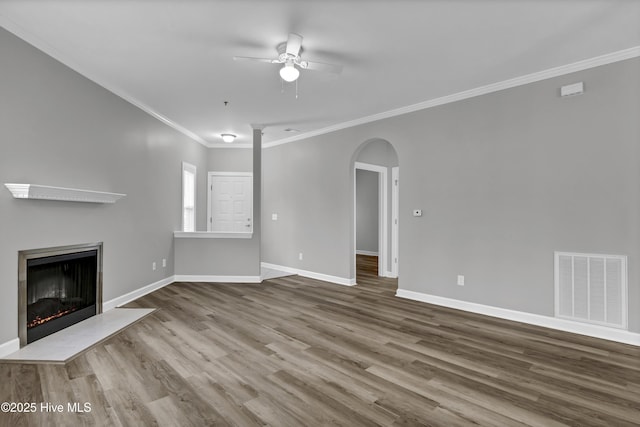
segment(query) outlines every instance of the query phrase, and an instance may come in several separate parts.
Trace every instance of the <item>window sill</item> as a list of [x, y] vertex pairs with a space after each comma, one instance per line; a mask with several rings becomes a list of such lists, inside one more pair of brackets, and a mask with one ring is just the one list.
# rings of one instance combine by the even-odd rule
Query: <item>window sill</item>
[[194, 232], [174, 231], [174, 238], [199, 238], [222, 239], [226, 239], [230, 238], [239, 239], [248, 239], [252, 238], [253, 233], [251, 232]]

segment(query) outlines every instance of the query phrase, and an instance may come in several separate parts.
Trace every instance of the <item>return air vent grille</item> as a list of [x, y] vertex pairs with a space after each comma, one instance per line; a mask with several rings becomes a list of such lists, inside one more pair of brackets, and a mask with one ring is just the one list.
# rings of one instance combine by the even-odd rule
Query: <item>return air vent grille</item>
[[559, 317], [584, 322], [625, 329], [627, 328], [627, 265], [626, 256], [571, 253], [555, 252], [555, 316]]

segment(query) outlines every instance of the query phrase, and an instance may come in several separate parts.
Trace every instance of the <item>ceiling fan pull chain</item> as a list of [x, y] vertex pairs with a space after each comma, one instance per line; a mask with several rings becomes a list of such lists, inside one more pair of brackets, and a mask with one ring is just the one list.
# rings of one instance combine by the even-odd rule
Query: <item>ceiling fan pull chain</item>
[[296, 80], [295, 83], [296, 87], [296, 91], [295, 98], [298, 99], [298, 80]]

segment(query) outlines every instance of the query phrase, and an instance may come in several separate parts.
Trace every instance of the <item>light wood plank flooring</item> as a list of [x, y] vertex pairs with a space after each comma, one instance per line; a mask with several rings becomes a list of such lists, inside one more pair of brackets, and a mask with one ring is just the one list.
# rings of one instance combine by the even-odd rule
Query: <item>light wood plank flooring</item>
[[356, 281], [360, 290], [371, 292], [386, 296], [393, 297], [396, 293], [398, 284], [396, 279], [391, 279], [378, 276], [378, 256], [356, 255]]
[[233, 425], [311, 426], [322, 425], [368, 426], [377, 425], [468, 426], [623, 426], [640, 425], [640, 348], [633, 347], [400, 299], [393, 296], [394, 281], [378, 278], [364, 267], [358, 276], [358, 287], [345, 287], [292, 275], [258, 284], [175, 283], [138, 300], [131, 307], [157, 307], [158, 311], [64, 365], [0, 364], [0, 402], [91, 403], [91, 412], [71, 413], [0, 414], [1, 426], [158, 425], [176, 426]]

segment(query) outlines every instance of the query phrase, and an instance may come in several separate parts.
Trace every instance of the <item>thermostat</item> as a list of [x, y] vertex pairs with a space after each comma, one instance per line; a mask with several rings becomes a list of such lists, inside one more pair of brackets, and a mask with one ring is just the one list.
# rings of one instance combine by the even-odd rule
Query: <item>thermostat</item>
[[580, 95], [584, 93], [584, 83], [582, 82], [572, 84], [563, 86], [560, 88], [560, 92], [562, 97], [567, 97], [571, 96]]

